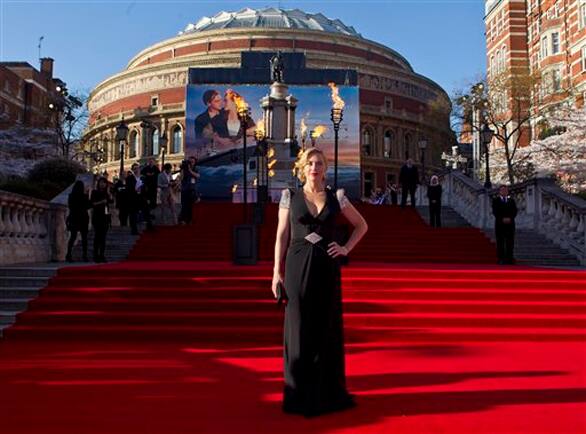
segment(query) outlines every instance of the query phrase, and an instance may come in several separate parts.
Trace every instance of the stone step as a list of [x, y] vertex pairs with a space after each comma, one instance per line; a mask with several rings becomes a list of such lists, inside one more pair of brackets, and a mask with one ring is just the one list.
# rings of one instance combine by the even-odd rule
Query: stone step
[[40, 288], [45, 287], [49, 279], [45, 277], [15, 276], [0, 276], [0, 288], [18, 288], [27, 287]]
[[0, 288], [0, 299], [13, 299], [17, 300], [22, 299], [32, 299], [37, 297], [41, 288], [37, 287], [31, 287], [9, 288]]
[[16, 314], [13, 312], [8, 312], [1, 310], [0, 311], [0, 325], [11, 325], [15, 322]]
[[21, 312], [27, 309], [29, 300], [31, 300], [27, 298], [13, 299], [4, 298], [0, 300], [0, 311]]
[[30, 268], [25, 266], [8, 266], [0, 268], [0, 277], [5, 277], [9, 276], [18, 277], [39, 277], [48, 279], [54, 275], [56, 271], [56, 267], [37, 267], [31, 266]]

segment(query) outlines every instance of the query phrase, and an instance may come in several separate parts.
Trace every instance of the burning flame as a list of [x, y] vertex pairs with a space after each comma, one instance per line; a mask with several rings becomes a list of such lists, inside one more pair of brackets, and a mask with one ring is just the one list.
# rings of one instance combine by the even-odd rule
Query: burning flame
[[258, 184], [258, 179], [255, 177], [253, 180], [253, 186], [257, 186]]
[[275, 160], [271, 160], [267, 165], [268, 169], [271, 170], [272, 170], [273, 167], [277, 162], [276, 158]]
[[327, 127], [326, 127], [323, 125], [317, 125], [313, 130], [313, 137], [317, 139], [318, 138], [327, 131]]
[[235, 193], [236, 192], [238, 188], [238, 184], [234, 184], [232, 188], [232, 193]]
[[339, 89], [336, 85], [335, 83], [331, 82], [327, 84], [331, 89], [331, 95], [332, 101], [333, 103], [332, 108], [337, 109], [342, 109], [345, 107], [345, 103], [343, 99], [339, 96]]
[[255, 133], [257, 137], [265, 137], [265, 133], [264, 118], [260, 118], [256, 124], [256, 129]]
[[267, 153], [267, 157], [269, 158], [271, 158], [275, 155], [275, 151], [274, 147], [273, 147], [269, 148], [269, 149]]
[[248, 105], [243, 97], [232, 89], [227, 89], [226, 94], [235, 104], [237, 108], [238, 113], [245, 112], [243, 111], [248, 111], [249, 108]]
[[307, 131], [307, 126], [305, 123], [305, 118], [302, 118], [301, 120], [300, 127], [301, 135], [302, 137], [306, 137]]
[[269, 169], [268, 176], [272, 178], [273, 177], [275, 176], [275, 171], [271, 169], [270, 171]]

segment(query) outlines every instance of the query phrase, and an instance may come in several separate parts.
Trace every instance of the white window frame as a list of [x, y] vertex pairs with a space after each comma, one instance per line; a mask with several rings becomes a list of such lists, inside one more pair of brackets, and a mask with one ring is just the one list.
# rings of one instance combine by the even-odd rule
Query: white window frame
[[[561, 49], [560, 33], [559, 31], [555, 31], [550, 34], [551, 46], [551, 55], [555, 55], [560, 53]], [[557, 46], [554, 41], [557, 37]], [[554, 35], [556, 35], [556, 38], [554, 38]]]
[[541, 58], [542, 60], [548, 57], [548, 39], [549, 41], [548, 35], [544, 35], [541, 37], [540, 44], [540, 52]]
[[579, 16], [579, 26], [582, 30], [586, 25], [586, 1], [584, 1], [579, 4], [578, 12]]
[[581, 60], [582, 72], [586, 72], [586, 45], [584, 45], [581, 49]]

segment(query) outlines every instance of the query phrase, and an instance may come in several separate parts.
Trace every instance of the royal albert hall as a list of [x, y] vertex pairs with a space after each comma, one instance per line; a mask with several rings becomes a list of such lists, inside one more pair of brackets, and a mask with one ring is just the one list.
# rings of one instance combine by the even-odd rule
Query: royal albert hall
[[441, 87], [431, 80], [415, 72], [407, 60], [393, 49], [364, 38], [352, 27], [321, 14], [275, 8], [247, 9], [234, 12], [221, 12], [213, 17], [204, 17], [194, 24], [190, 24], [177, 36], [148, 47], [131, 59], [123, 71], [104, 80], [92, 92], [88, 101], [90, 117], [84, 139], [90, 166], [100, 172], [107, 171], [111, 177], [117, 175], [120, 167], [120, 148], [116, 141], [116, 127], [123, 117], [129, 128], [128, 143], [124, 148], [124, 165], [127, 170], [134, 161], [141, 163], [153, 155], [159, 162], [164, 148], [165, 161], [178, 166], [184, 155], [185, 102], [189, 68], [240, 68], [241, 53], [247, 51], [304, 53], [307, 68], [321, 69], [352, 69], [358, 72], [360, 112], [360, 141], [362, 193], [368, 196], [374, 187], [384, 187], [387, 182], [396, 182], [401, 165], [408, 156], [420, 165], [425, 158], [425, 170], [429, 172], [441, 166], [440, 154], [451, 147], [454, 139], [449, 120], [451, 106], [449, 97]]

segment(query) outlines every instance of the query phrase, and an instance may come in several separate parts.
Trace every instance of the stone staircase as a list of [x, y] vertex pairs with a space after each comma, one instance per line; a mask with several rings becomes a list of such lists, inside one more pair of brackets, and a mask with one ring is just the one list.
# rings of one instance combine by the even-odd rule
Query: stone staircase
[[[108, 231], [106, 241], [106, 250], [105, 255], [108, 262], [115, 262], [123, 260], [127, 258], [129, 253], [139, 236], [137, 235], [131, 235], [129, 227], [125, 227], [113, 226]], [[75, 263], [82, 260], [82, 253], [81, 240], [78, 236], [72, 255]], [[93, 252], [94, 232], [90, 231], [88, 235], [88, 257], [91, 261], [93, 258]]]
[[64, 264], [56, 263], [49, 263], [45, 264], [26, 264], [0, 267], [0, 338], [4, 329], [10, 326], [14, 323], [17, 314], [27, 309], [29, 301], [37, 297], [40, 290], [46, 286], [50, 278], [54, 276], [58, 269]]
[[[441, 212], [441, 219], [442, 227], [470, 227], [471, 225], [459, 214], [453, 209], [449, 207], [443, 206]], [[418, 206], [417, 210], [427, 224], [430, 224], [429, 211], [429, 206]]]
[[[518, 229], [516, 232], [515, 245], [515, 257], [519, 265], [562, 267], [581, 267], [578, 259], [566, 250], [558, 246], [541, 234], [531, 230]], [[442, 209], [442, 227], [468, 227], [471, 225], [467, 221], [452, 208], [444, 206]], [[418, 211], [424, 220], [429, 224], [429, 207], [417, 207]], [[486, 231], [485, 232], [492, 242], [496, 242], [494, 230]]]
[[[92, 264], [81, 262], [82, 254], [81, 240], [79, 239], [73, 250], [74, 264], [63, 263], [23, 264], [0, 267], [0, 338], [4, 329], [11, 326], [19, 313], [27, 310], [29, 302], [37, 297], [39, 293], [47, 284], [50, 278], [56, 274], [59, 268], [66, 266], [80, 266]], [[108, 233], [106, 243], [106, 257], [109, 262], [121, 261], [127, 258], [128, 254], [138, 237], [130, 234], [130, 229], [126, 227], [112, 227]], [[91, 261], [93, 250], [93, 230], [88, 235], [88, 256]]]
[[[558, 246], [541, 234], [532, 230], [517, 229], [515, 236], [515, 252], [514, 254], [518, 264], [523, 265], [532, 265], [558, 267], [581, 267], [580, 263], [577, 258], [564, 249]], [[490, 239], [496, 243], [495, 232], [492, 230], [486, 232]]]

